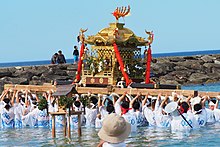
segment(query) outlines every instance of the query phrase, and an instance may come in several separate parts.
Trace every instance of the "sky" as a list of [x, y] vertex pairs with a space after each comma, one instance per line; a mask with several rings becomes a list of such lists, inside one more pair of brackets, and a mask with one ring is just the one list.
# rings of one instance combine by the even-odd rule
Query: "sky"
[[11, 62], [30, 61], [49, 60], [54, 53], [61, 49], [68, 60], [72, 57], [73, 46], [78, 44], [76, 38], [79, 32], [80, 28], [89, 28], [85, 35], [87, 36], [95, 34], [102, 29], [108, 27], [110, 22], [115, 22], [115, 18], [110, 14], [118, 7], [131, 5], [131, 15], [118, 21], [125, 23], [125, 27], [130, 29], [138, 36], [147, 38], [145, 30], [153, 31], [155, 35], [154, 41], [152, 45], [152, 53], [159, 53], [182, 52], [188, 51], [211, 50], [220, 50], [220, 21], [219, 17], [220, 11], [220, 0], [134, 0], [50, 0], [37, 0], [33, 1], [27, 0], [0, 0], [0, 63]]

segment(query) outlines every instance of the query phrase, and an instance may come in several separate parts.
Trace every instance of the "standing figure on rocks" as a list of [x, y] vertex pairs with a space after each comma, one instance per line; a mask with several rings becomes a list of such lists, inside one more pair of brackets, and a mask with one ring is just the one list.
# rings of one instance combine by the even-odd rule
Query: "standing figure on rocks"
[[78, 47], [76, 46], [74, 46], [73, 57], [74, 62], [73, 60], [74, 64], [76, 64], [78, 61], [79, 54]]

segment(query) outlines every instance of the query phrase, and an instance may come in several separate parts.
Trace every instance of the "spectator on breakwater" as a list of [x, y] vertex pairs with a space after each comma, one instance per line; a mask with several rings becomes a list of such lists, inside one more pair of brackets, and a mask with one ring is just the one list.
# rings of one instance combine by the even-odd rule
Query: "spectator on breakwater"
[[57, 59], [58, 53], [56, 53], [52, 56], [51, 60], [51, 64], [56, 64], [57, 63]]
[[78, 61], [79, 54], [78, 47], [76, 46], [74, 46], [73, 57], [74, 63], [75, 65]]
[[58, 64], [62, 64], [66, 63], [66, 60], [64, 55], [63, 55], [61, 50], [58, 51], [57, 62]]

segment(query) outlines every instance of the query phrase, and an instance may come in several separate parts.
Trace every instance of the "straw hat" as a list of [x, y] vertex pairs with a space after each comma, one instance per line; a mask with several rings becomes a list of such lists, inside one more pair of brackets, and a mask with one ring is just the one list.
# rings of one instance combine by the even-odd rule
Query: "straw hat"
[[164, 111], [167, 113], [171, 113], [175, 111], [176, 109], [177, 111], [177, 106], [179, 105], [175, 102], [171, 102], [167, 104]]
[[98, 135], [102, 140], [112, 143], [118, 143], [123, 142], [129, 135], [131, 130], [131, 126], [128, 122], [127, 123], [123, 117], [118, 115], [114, 113], [112, 113], [105, 117], [105, 119], [103, 121], [102, 127], [99, 132]]

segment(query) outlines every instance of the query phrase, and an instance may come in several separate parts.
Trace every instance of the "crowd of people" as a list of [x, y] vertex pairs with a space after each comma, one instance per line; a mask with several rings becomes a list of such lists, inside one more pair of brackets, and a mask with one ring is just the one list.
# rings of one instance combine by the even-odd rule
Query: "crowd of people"
[[[102, 140], [109, 137], [107, 136], [102, 134], [109, 130], [111, 135], [111, 133], [121, 134], [114, 131], [122, 129], [126, 132], [125, 136], [129, 135], [130, 132], [136, 132], [138, 127], [155, 127], [171, 129], [173, 133], [178, 132], [187, 133], [194, 129], [198, 129], [203, 127], [206, 125], [211, 125], [220, 121], [220, 111], [218, 107], [219, 95], [215, 98], [211, 98], [208, 96], [202, 96], [192, 97], [194, 96], [185, 97], [174, 92], [170, 96], [159, 94], [156, 96], [151, 96], [150, 94], [144, 95], [140, 93], [134, 95], [130, 95], [126, 92], [122, 95], [120, 95], [113, 93], [109, 95], [96, 94], [88, 93], [79, 95], [74, 93], [72, 96], [73, 102], [71, 105], [70, 109], [76, 111], [85, 111], [80, 120], [79, 120], [77, 116], [72, 115], [70, 120], [71, 127], [76, 128], [78, 125], [78, 121], [83, 125], [87, 127], [102, 128], [99, 133], [99, 135]], [[1, 128], [12, 128], [35, 127], [42, 127], [51, 128], [51, 117], [48, 113], [58, 111], [57, 97], [52, 96], [53, 91], [49, 91], [39, 95], [38, 93], [25, 90], [15, 91], [8, 89], [3, 91], [0, 98], [0, 123]], [[56, 116], [56, 126], [59, 127], [63, 126], [63, 122], [64, 118], [61, 116]], [[120, 143], [121, 139], [116, 140], [111, 143]], [[45, 101], [46, 105], [43, 108], [41, 101]], [[109, 144], [109, 140], [105, 140], [101, 143], [108, 142]], [[124, 123], [124, 127], [118, 123]], [[114, 130], [116, 126], [119, 129]], [[111, 122], [107, 119], [113, 120]]]

